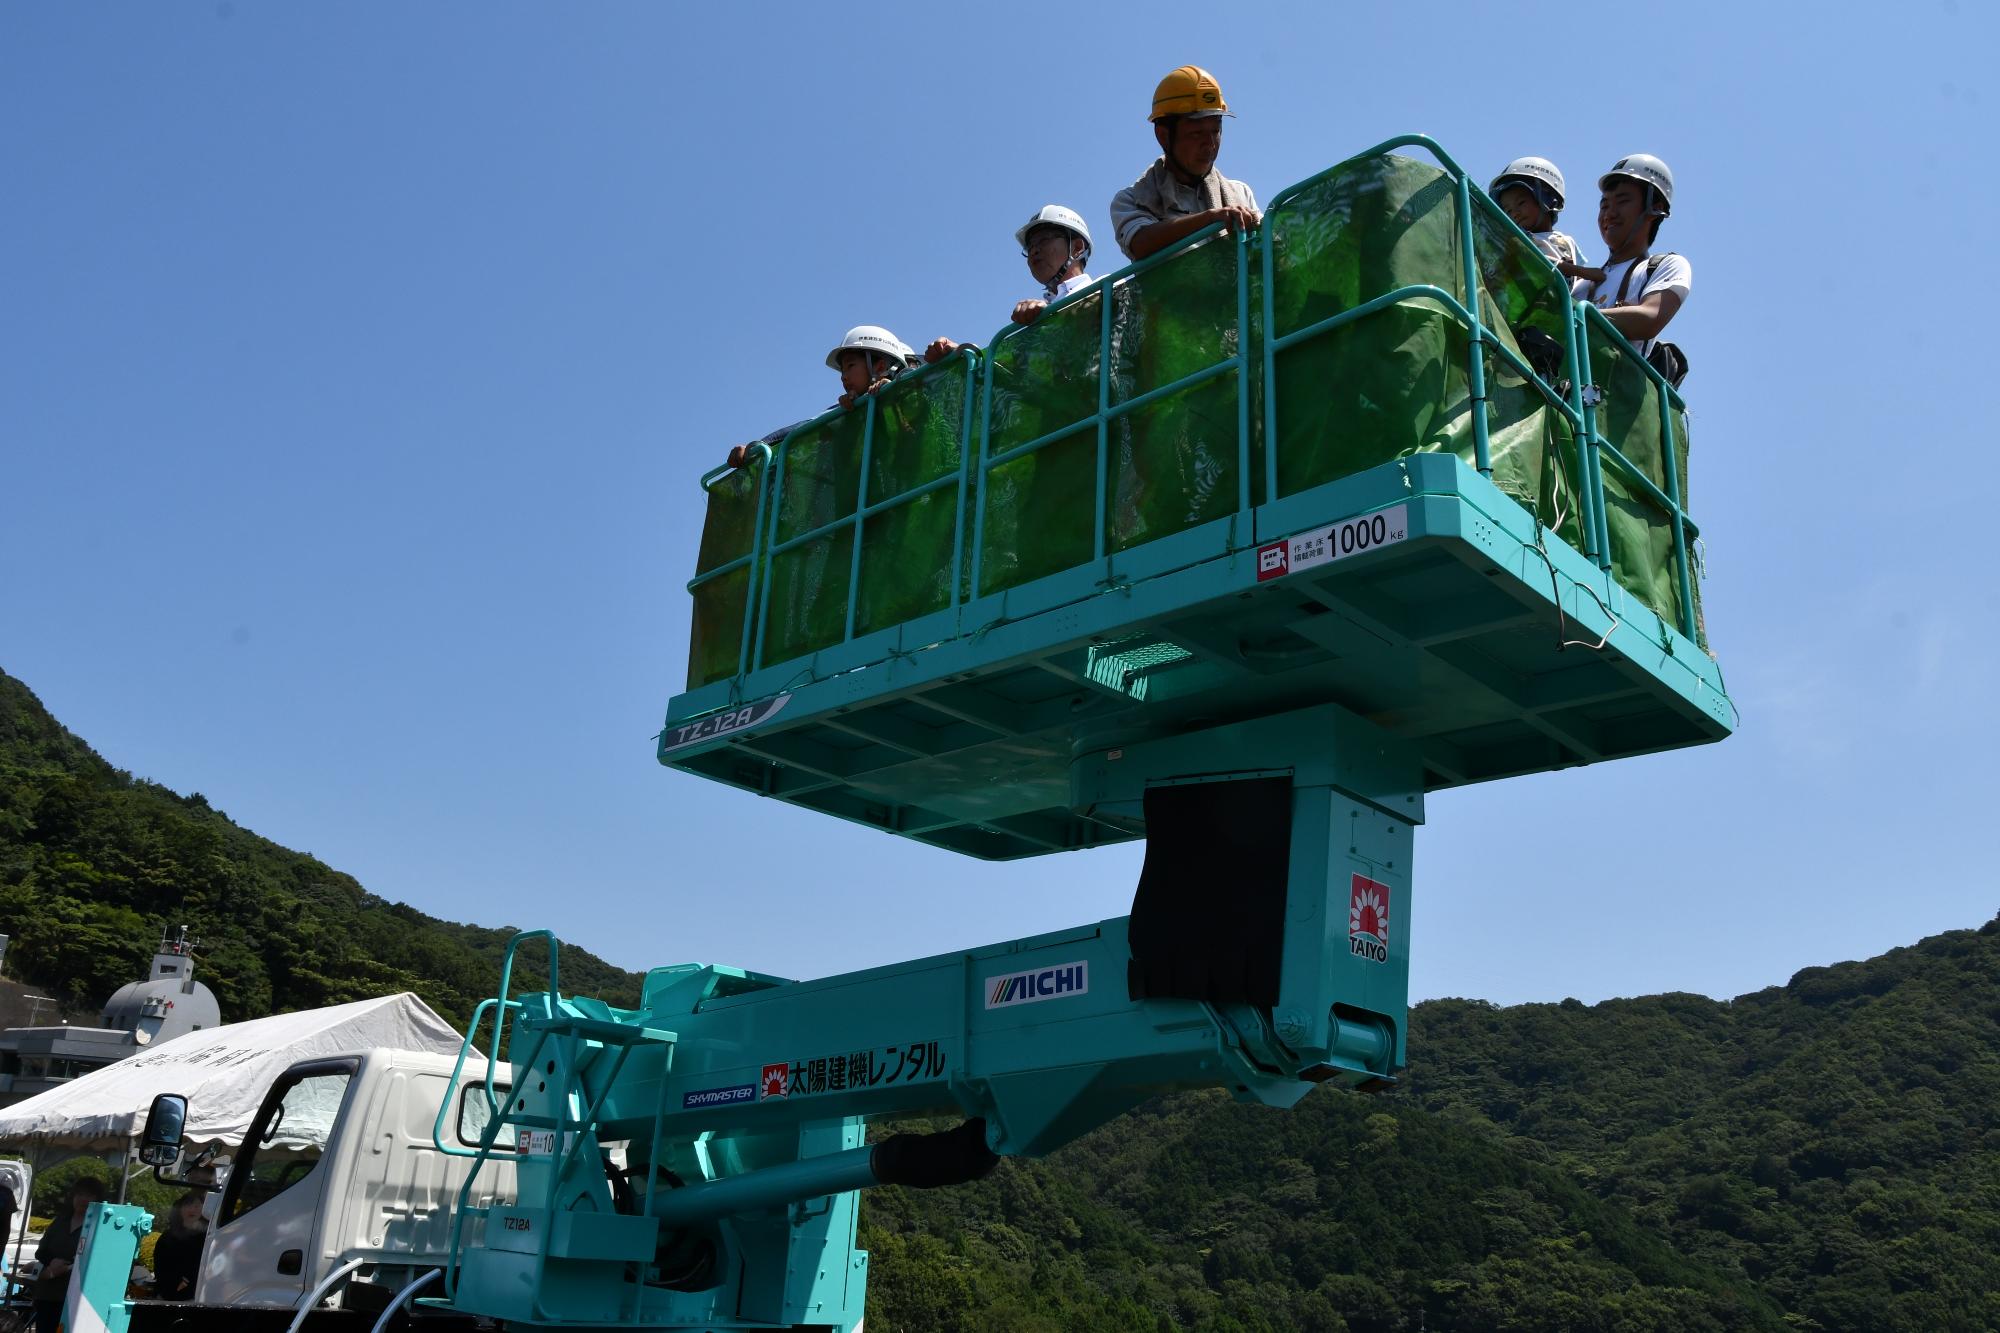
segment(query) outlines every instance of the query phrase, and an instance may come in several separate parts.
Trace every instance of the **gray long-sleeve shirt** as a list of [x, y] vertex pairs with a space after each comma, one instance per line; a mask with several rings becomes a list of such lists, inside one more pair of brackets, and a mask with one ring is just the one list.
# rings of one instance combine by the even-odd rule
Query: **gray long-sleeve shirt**
[[1253, 192], [1245, 183], [1222, 176], [1217, 169], [1193, 186], [1180, 182], [1166, 166], [1165, 157], [1160, 157], [1132, 185], [1118, 192], [1110, 204], [1111, 220], [1116, 241], [1128, 259], [1134, 258], [1129, 247], [1134, 236], [1145, 227], [1225, 206], [1237, 206], [1260, 212]]

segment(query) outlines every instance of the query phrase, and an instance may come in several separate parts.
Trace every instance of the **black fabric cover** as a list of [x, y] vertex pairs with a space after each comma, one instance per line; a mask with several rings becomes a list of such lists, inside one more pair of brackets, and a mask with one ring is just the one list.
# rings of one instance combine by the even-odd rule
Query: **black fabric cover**
[[1146, 854], [1130, 917], [1128, 987], [1132, 998], [1182, 998], [1273, 1007], [1279, 998], [1293, 791], [1289, 779], [1276, 778], [1152, 787], [1145, 794]]

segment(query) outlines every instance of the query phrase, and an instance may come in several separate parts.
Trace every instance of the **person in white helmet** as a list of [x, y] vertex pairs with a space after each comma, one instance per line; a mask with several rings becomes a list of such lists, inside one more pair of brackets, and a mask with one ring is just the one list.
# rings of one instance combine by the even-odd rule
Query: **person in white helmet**
[[827, 357], [826, 364], [840, 374], [843, 391], [836, 405], [850, 409], [862, 397], [884, 386], [920, 361], [915, 352], [887, 329], [879, 326], [857, 326], [848, 331]]
[[1010, 315], [1013, 323], [1032, 324], [1050, 304], [1095, 281], [1086, 270], [1092, 254], [1092, 238], [1082, 216], [1067, 207], [1051, 204], [1039, 210], [1013, 234], [1033, 277], [1043, 288], [1042, 298], [1019, 301]]
[[1488, 194], [1566, 276], [1574, 276], [1567, 266], [1581, 265], [1582, 255], [1574, 239], [1554, 228], [1565, 203], [1565, 184], [1561, 171], [1548, 159], [1531, 156], [1513, 159], [1489, 185]]
[[1578, 269], [1572, 295], [1601, 307], [1607, 319], [1676, 386], [1686, 371], [1686, 361], [1677, 347], [1659, 338], [1691, 292], [1691, 264], [1677, 253], [1651, 254], [1651, 248], [1672, 207], [1673, 177], [1665, 162], [1648, 154], [1632, 154], [1622, 158], [1600, 178], [1599, 232], [1610, 254], [1602, 269]]
[[1129, 259], [1138, 261], [1218, 221], [1233, 230], [1250, 230], [1262, 221], [1255, 195], [1246, 184], [1223, 176], [1215, 167], [1222, 140], [1222, 117], [1233, 117], [1212, 74], [1192, 64], [1170, 72], [1156, 87], [1150, 117], [1162, 154], [1133, 185], [1116, 193], [1110, 209], [1116, 243]]
[[[886, 328], [879, 326], [856, 326], [847, 331], [826, 357], [826, 365], [839, 373], [843, 390], [834, 407], [851, 408], [864, 396], [882, 387], [919, 362], [916, 353]], [[741, 468], [748, 459], [751, 444], [732, 446], [725, 460], [728, 466]], [[768, 434], [756, 442], [774, 446], [802, 422], [793, 422]]]
[[[1092, 243], [1087, 225], [1079, 214], [1066, 207], [1050, 203], [1039, 210], [1013, 233], [1033, 278], [1042, 286], [1042, 298], [1017, 301], [1009, 318], [1016, 324], [1031, 324], [1052, 303], [1095, 281], [1087, 272]], [[935, 364], [959, 348], [962, 344], [941, 336], [926, 347], [924, 361]]]

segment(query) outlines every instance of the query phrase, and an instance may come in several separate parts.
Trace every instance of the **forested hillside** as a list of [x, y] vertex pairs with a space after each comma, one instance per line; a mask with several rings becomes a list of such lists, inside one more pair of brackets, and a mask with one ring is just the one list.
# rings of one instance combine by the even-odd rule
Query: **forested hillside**
[[[869, 1333], [1125, 1329], [1138, 1333], [1413, 1333], [1417, 1330], [1696, 1333], [1706, 1330], [2000, 1330], [2000, 920], [1860, 962], [1803, 971], [1786, 984], [1724, 1002], [1691, 995], [1498, 1007], [1475, 1000], [1428, 1001], [1411, 1011], [1410, 1067], [1397, 1090], [1374, 1098], [1320, 1088], [1292, 1113], [1237, 1105], [1218, 1093], [1161, 1098], [1042, 1161], [1006, 1160], [986, 1182], [947, 1191], [874, 1190], [863, 1205], [863, 1244], [872, 1250]], [[113, 988], [140, 973], [163, 925], [185, 923], [208, 941], [202, 972], [232, 1019], [410, 988], [458, 1023], [493, 986], [507, 930], [455, 925], [371, 896], [351, 877], [245, 831], [205, 802], [116, 770], [53, 720], [20, 682], [0, 674], [0, 931], [14, 935], [8, 972], [88, 1015]], [[564, 952], [564, 988], [631, 1004], [639, 979], [578, 950]]]
[[1723, 1002], [1690, 995], [1504, 1008], [1469, 1000], [1430, 1001], [1412, 1010], [1411, 1065], [1399, 1091], [1371, 1099], [1321, 1089], [1290, 1113], [1235, 1105], [1217, 1093], [1162, 1099], [1038, 1163], [1004, 1162], [988, 1182], [952, 1193], [874, 1192], [864, 1218], [877, 1257], [874, 1330], [1108, 1328], [1138, 1330], [1571, 1330], [1577, 1333], [1734, 1329], [1975, 1331], [2000, 1329], [2000, 920], [1863, 962], [1803, 971], [1788, 984]]
[[[88, 1021], [117, 986], [142, 977], [164, 926], [186, 924], [203, 942], [198, 977], [216, 993], [226, 1021], [410, 990], [460, 1026], [497, 984], [500, 958], [511, 931], [453, 924], [369, 894], [352, 877], [242, 829], [198, 794], [184, 795], [112, 767], [53, 718], [23, 683], [0, 672], [0, 933], [9, 934], [8, 973], [64, 1001], [70, 1014]], [[565, 989], [636, 1004], [639, 978], [567, 945], [559, 959]], [[532, 969], [523, 984], [542, 984]]]

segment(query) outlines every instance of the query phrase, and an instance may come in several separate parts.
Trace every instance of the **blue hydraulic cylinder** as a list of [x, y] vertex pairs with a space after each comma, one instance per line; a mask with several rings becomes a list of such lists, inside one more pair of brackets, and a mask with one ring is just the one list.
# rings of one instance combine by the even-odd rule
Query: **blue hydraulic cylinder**
[[865, 1147], [758, 1169], [748, 1174], [685, 1187], [660, 1195], [651, 1207], [651, 1215], [664, 1226], [683, 1227], [738, 1213], [755, 1213], [807, 1199], [861, 1189], [879, 1183], [872, 1164], [874, 1149]]

